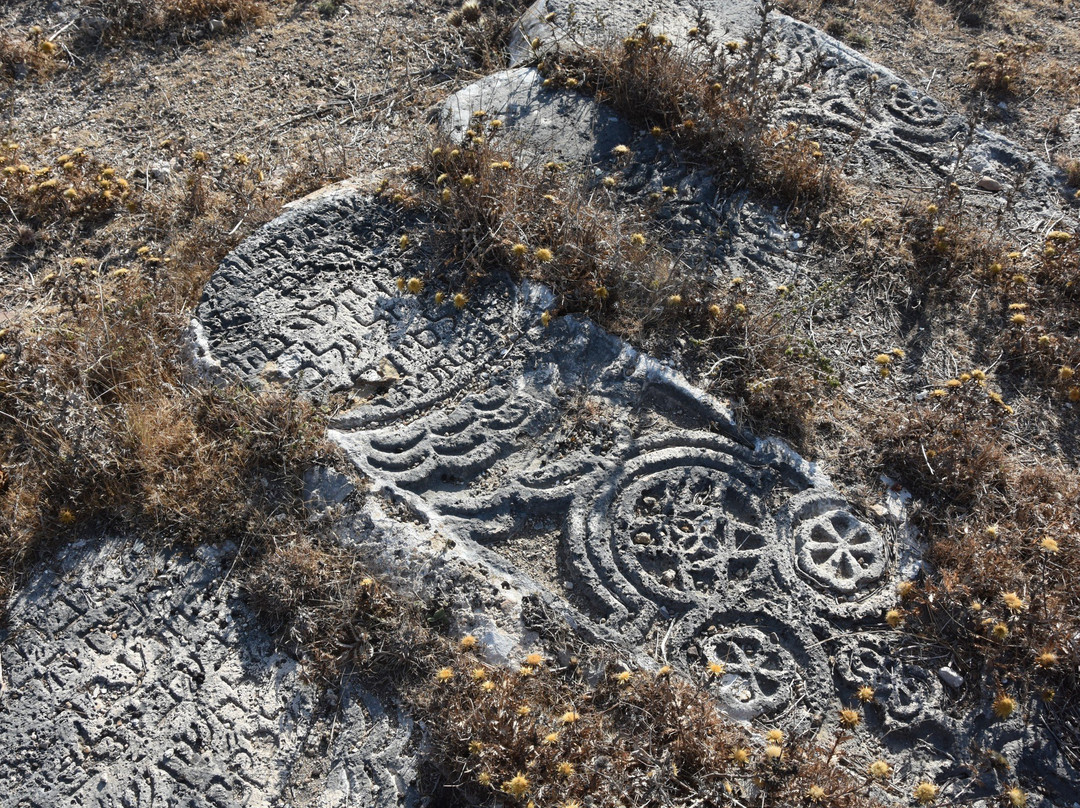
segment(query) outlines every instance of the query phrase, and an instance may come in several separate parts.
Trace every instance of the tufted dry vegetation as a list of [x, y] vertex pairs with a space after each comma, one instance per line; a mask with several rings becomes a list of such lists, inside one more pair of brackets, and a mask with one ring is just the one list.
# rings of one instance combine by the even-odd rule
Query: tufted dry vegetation
[[628, 808], [653, 805], [735, 804], [748, 799], [761, 806], [784, 806], [803, 802], [821, 790], [816, 803], [869, 808], [891, 791], [889, 766], [882, 761], [874, 777], [852, 734], [842, 734], [823, 747], [811, 737], [785, 737], [782, 732], [747, 728], [729, 721], [707, 691], [708, 672], [700, 681], [685, 679], [666, 667], [651, 671], [629, 668], [611, 650], [563, 645], [549, 637], [553, 647], [522, 656], [515, 668], [486, 662], [484, 649], [470, 634], [455, 642], [443, 632], [436, 612], [396, 592], [370, 573], [354, 552], [306, 534], [273, 543], [244, 573], [244, 587], [261, 614], [293, 650], [307, 658], [320, 681], [333, 686], [345, 675], [356, 675], [403, 698], [426, 723], [430, 760], [450, 779], [448, 785], [460, 804], [553, 804], [572, 806], [617, 801]]
[[209, 27], [212, 21], [224, 24], [224, 30], [251, 23], [256, 23], [266, 18], [269, 12], [264, 0], [91, 0], [87, 8], [89, 24], [84, 27], [84, 36], [92, 40], [114, 41], [133, 38], [154, 38], [166, 33], [176, 33], [189, 39], [217, 30]]
[[0, 79], [10, 81], [26, 77], [43, 78], [48, 76], [56, 66], [55, 57], [57, 47], [55, 43], [43, 36], [40, 27], [21, 33], [0, 29]]
[[[286, 391], [268, 394], [212, 386], [193, 377], [183, 353], [183, 333], [203, 284], [230, 246], [280, 209], [280, 193], [243, 154], [217, 161], [198, 151], [187, 156], [196, 165], [183, 185], [161, 196], [138, 192], [116, 171], [80, 148], [55, 156], [7, 144], [0, 188], [14, 220], [6, 226], [10, 253], [40, 266], [18, 312], [8, 314], [0, 328], [0, 595], [10, 592], [24, 566], [45, 548], [91, 529], [141, 530], [165, 540], [193, 542], [231, 538], [256, 544], [291, 529], [302, 514], [302, 474], [318, 458], [326, 456], [321, 415]], [[326, 181], [315, 162], [299, 162], [286, 181], [300, 190]], [[59, 239], [83, 237], [83, 256], [57, 255], [50, 249]]]
[[718, 179], [733, 191], [748, 189], [761, 199], [779, 201], [794, 217], [809, 215], [829, 205], [839, 190], [839, 174], [811, 137], [797, 125], [777, 123], [775, 113], [776, 102], [792, 86], [808, 79], [811, 72], [782, 79], [773, 67], [768, 16], [770, 3], [763, 6], [760, 27], [743, 40], [720, 42], [703, 16], [692, 30], [688, 48], [677, 47], [666, 35], [654, 33], [646, 22], [620, 43], [544, 55], [541, 65], [548, 86], [578, 88], [611, 105], [630, 120], [662, 139], [669, 139], [677, 149], [713, 168]]
[[930, 542], [929, 559], [934, 568], [898, 604], [909, 631], [921, 639], [948, 646], [968, 676], [984, 681], [1009, 682], [1035, 714], [1040, 714], [1065, 737], [1064, 749], [1074, 748], [1080, 736], [1080, 712], [1077, 708], [1080, 662], [1080, 596], [1072, 580], [1080, 560], [1076, 504], [1080, 499], [1080, 473], [1059, 464], [1033, 464], [1007, 436], [1006, 421], [1009, 415], [999, 395], [985, 390], [984, 382], [965, 373], [955, 386], [940, 389], [925, 402], [906, 407], [885, 419], [878, 437], [883, 465], [910, 486], [922, 504], [916, 522]]
[[653, 672], [634, 669], [605, 657], [545, 659], [540, 653], [521, 659], [518, 671], [490, 666], [471, 653], [458, 651], [419, 698], [421, 709], [429, 716], [435, 743], [450, 770], [460, 772], [461, 786], [475, 803], [490, 804], [495, 798], [514, 805], [553, 804], [568, 806], [617, 803], [627, 806], [719, 804], [777, 806], [811, 803], [862, 807], [875, 805], [888, 790], [887, 777], [873, 778], [866, 760], [851, 756], [848, 734], [822, 747], [808, 737], [787, 738], [779, 731], [752, 730], [733, 724], [699, 684], [684, 680], [665, 667]]
[[475, 282], [489, 273], [510, 270], [515, 276], [545, 283], [559, 299], [547, 318], [584, 312], [609, 329], [649, 349], [687, 330], [693, 337], [689, 349], [700, 362], [714, 364], [710, 376], [718, 393], [741, 398], [754, 425], [796, 437], [807, 428], [814, 388], [831, 383], [831, 367], [793, 333], [789, 323], [801, 304], [789, 289], [749, 290], [740, 278], [722, 286], [701, 279], [666, 248], [653, 217], [663, 200], [653, 200], [647, 208], [628, 204], [602, 180], [582, 178], [555, 162], [539, 163], [500, 137], [501, 122], [477, 115], [462, 144], [440, 139], [426, 149], [410, 172], [409, 183], [384, 186], [383, 194], [400, 205], [422, 209], [431, 224], [422, 236], [437, 256], [438, 275], [422, 279], [425, 288], [436, 288], [451, 301], [458, 292], [467, 297]]

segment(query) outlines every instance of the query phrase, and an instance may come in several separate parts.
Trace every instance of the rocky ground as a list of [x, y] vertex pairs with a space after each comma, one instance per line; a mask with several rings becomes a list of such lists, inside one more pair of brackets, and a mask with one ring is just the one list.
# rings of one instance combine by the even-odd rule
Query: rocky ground
[[[979, 19], [920, 2], [905, 16], [875, 5], [792, 4], [762, 20], [754, 3], [161, 5], [124, 29], [120, 3], [11, 3], [2, 18], [7, 119], [4, 410], [14, 422], [61, 399], [139, 424], [91, 471], [149, 477], [140, 517], [74, 475], [70, 455], [101, 437], [63, 423], [43, 422], [64, 441], [12, 430], [1, 487], [13, 588], [0, 672], [10, 804], [909, 804], [912, 801], [1068, 805], [1077, 800], [1075, 558], [1076, 11], [1065, 4], [1035, 27], [1033, 7], [996, 4]], [[212, 481], [214, 451], [193, 458], [156, 435], [168, 420], [132, 420], [133, 400], [164, 414], [186, 405], [145, 389], [228, 384], [298, 396], [330, 443], [313, 473], [285, 452], [281, 500], [261, 470], [234, 481], [241, 524], [211, 521], [199, 511], [234, 507], [233, 500], [187, 500], [176, 469], [203, 463]], [[776, 93], [767, 114], [786, 133], [774, 152], [740, 152], [747, 181], [716, 169], [708, 102], [677, 117], [628, 104], [636, 48], [657, 59], [642, 87], [709, 60], [712, 92]], [[673, 763], [678, 731], [655, 744], [631, 705], [669, 671], [733, 722], [712, 749], [725, 763]], [[175, 369], [134, 380], [112, 341], [134, 296]], [[399, 655], [409, 675], [379, 674], [377, 651], [356, 676], [314, 686], [285, 649], [314, 671], [375, 646], [380, 632], [422, 646], [423, 659]], [[47, 346], [105, 345], [90, 367], [50, 371]], [[485, 693], [519, 686], [499, 678], [563, 676], [573, 689], [528, 678], [524, 706], [483, 706]], [[423, 627], [384, 629], [382, 610], [397, 599], [424, 604]], [[806, 171], [832, 177], [838, 188], [812, 215]], [[32, 452], [56, 451], [45, 483], [30, 477]], [[331, 550], [295, 557], [298, 536], [315, 532]], [[357, 597], [377, 617], [374, 629], [334, 598]], [[1002, 32], [1012, 38], [984, 57], [959, 58]], [[246, 422], [221, 440], [265, 432], [272, 420]], [[314, 597], [284, 594], [297, 569]], [[748, 154], [781, 155], [763, 178]], [[151, 527], [199, 535], [165, 545]], [[350, 180], [281, 210], [282, 204], [335, 180]], [[934, 37], [937, 48], [889, 47]]]

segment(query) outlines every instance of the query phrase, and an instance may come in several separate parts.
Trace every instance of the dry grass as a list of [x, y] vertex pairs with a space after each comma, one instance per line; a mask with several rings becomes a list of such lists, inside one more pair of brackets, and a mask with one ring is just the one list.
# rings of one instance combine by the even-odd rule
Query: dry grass
[[549, 86], [580, 88], [614, 107], [633, 122], [672, 142], [679, 150], [714, 168], [717, 177], [735, 191], [745, 186], [762, 199], [779, 201], [795, 215], [812, 213], [828, 205], [838, 192], [838, 175], [814, 141], [795, 124], [776, 125], [773, 114], [775, 101], [804, 76], [781, 80], [770, 70], [771, 56], [766, 3], [760, 28], [744, 41], [718, 42], [704, 19], [695, 27], [689, 51], [684, 52], [663, 35], [655, 35], [645, 23], [621, 43], [547, 57], [542, 65]]
[[[628, 205], [603, 183], [584, 178], [556, 164], [536, 165], [499, 142], [500, 123], [478, 115], [462, 144], [439, 140], [412, 169], [410, 184], [386, 187], [383, 194], [407, 207], [422, 207], [432, 223], [420, 240], [437, 254], [438, 275], [415, 279], [425, 286], [434, 285], [450, 301], [459, 293], [467, 297], [477, 280], [489, 273], [509, 270], [518, 277], [543, 282], [557, 294], [558, 304], [545, 314], [549, 317], [584, 311], [608, 329], [648, 348], [685, 336], [690, 340], [690, 359], [714, 370], [708, 375], [716, 393], [744, 400], [746, 414], [757, 427], [803, 442], [816, 396], [830, 382], [830, 369], [809, 345], [800, 341], [794, 324], [807, 316], [797, 288], [785, 286], [768, 290], [751, 289], [739, 279], [720, 288], [694, 274], [666, 249], [652, 221], [654, 201], [641, 206]], [[627, 149], [618, 159], [633, 160]]]
[[683, 679], [664, 668], [658, 673], [631, 669], [611, 660], [570, 658], [564, 665], [537, 654], [524, 658], [518, 671], [490, 667], [470, 653], [457, 651], [418, 698], [446, 765], [476, 803], [587, 805], [617, 803], [625, 806], [731, 804], [746, 800], [765, 807], [810, 803], [852, 807], [878, 805], [871, 793], [875, 780], [848, 771], [865, 772], [867, 763], [848, 759], [846, 735], [824, 749], [803, 738], [786, 739], [781, 732], [749, 731], [730, 722], [701, 686]]
[[[214, 389], [192, 379], [181, 354], [184, 328], [203, 285], [227, 249], [280, 209], [280, 194], [242, 154], [217, 163], [199, 152], [189, 156], [197, 165], [185, 185], [157, 196], [129, 193], [118, 172], [77, 149], [55, 160], [25, 154], [31, 168], [4, 174], [4, 192], [15, 214], [15, 251], [53, 270], [39, 273], [20, 308], [12, 310], [0, 333], [0, 587], [10, 592], [24, 566], [40, 549], [89, 529], [139, 530], [162, 540], [194, 542], [232, 538], [257, 545], [289, 530], [302, 515], [302, 474], [316, 459], [326, 456], [320, 415], [288, 394], [258, 395], [238, 389]], [[286, 180], [297, 191], [338, 176], [315, 176], [316, 163], [300, 164]], [[82, 235], [85, 254], [75, 257], [49, 255], [49, 246], [72, 233]], [[75, 191], [73, 195], [40, 186], [54, 175]], [[152, 232], [154, 245], [134, 246]], [[24, 152], [8, 147], [5, 153], [20, 160]]]
[[27, 77], [47, 78], [56, 67], [57, 44], [43, 36], [42, 28], [34, 26], [24, 36], [0, 30], [0, 78], [11, 80], [19, 80]]
[[996, 97], [1006, 96], [1012, 93], [1022, 78], [1026, 64], [1033, 51], [1033, 46], [1001, 40], [997, 43], [998, 49], [991, 54], [977, 50], [972, 53], [967, 67], [971, 74], [972, 88], [978, 92], [984, 92]]
[[205, 26], [213, 20], [226, 24], [224, 31], [245, 24], [262, 22], [268, 15], [267, 4], [261, 0], [92, 0], [87, 11], [89, 16], [100, 21], [100, 26], [88, 28], [89, 36], [109, 40], [157, 37], [166, 32], [175, 32], [190, 37], [213, 32]]
[[442, 771], [457, 795], [469, 804], [605, 804], [616, 801], [628, 808], [652, 805], [728, 804], [732, 799], [753, 799], [762, 806], [792, 805], [807, 799], [815, 786], [823, 790], [816, 804], [857, 808], [873, 806], [889, 789], [888, 776], [871, 777], [867, 761], [857, 750], [857, 729], [839, 736], [822, 749], [810, 737], [785, 737], [779, 731], [750, 730], [728, 720], [706, 690], [708, 678], [720, 675], [719, 669], [703, 671], [699, 680], [686, 680], [666, 667], [657, 672], [627, 669], [607, 652], [588, 650], [579, 658], [564, 646], [523, 656], [518, 667], [493, 666], [483, 660], [482, 649], [470, 635], [454, 642], [439, 631], [440, 621], [422, 605], [393, 591], [368, 572], [355, 553], [303, 535], [275, 542], [245, 573], [244, 588], [262, 615], [296, 652], [306, 657], [321, 681], [331, 686], [354, 674], [406, 701], [429, 730], [428, 760]]
[[38, 154], [27, 154], [13, 141], [0, 142], [0, 194], [4, 199], [13, 220], [25, 227], [45, 227], [61, 219], [88, 219], [109, 216], [131, 200], [132, 189], [128, 180], [80, 148], [58, 155], [53, 161], [43, 161]]
[[1080, 561], [1075, 504], [1080, 496], [1080, 475], [1075, 470], [1030, 464], [1002, 432], [1007, 406], [977, 378], [961, 378], [924, 403], [907, 407], [886, 419], [879, 437], [884, 467], [911, 486], [923, 505], [918, 521], [930, 543], [929, 560], [938, 572], [926, 578], [902, 605], [914, 634], [948, 646], [970, 673], [1008, 681], [1025, 696], [1040, 695], [1049, 705], [1055, 725], [1074, 740], [1080, 736], [1080, 716], [1075, 711], [1080, 655], [1080, 595], [1070, 579]]

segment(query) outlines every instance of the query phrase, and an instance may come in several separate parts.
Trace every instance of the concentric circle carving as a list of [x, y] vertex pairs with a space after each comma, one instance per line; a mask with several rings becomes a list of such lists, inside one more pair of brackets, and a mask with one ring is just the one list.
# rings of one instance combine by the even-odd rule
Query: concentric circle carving
[[796, 570], [816, 588], [836, 595], [849, 596], [863, 592], [880, 584], [889, 570], [890, 550], [883, 536], [872, 526], [853, 515], [844, 501], [832, 495], [811, 495], [800, 500], [792, 509], [789, 525]]

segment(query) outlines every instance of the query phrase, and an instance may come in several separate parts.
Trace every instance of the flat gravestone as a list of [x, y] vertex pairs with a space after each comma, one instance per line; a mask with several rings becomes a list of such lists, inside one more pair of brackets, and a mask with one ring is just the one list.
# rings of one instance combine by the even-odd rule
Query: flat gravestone
[[203, 548], [193, 557], [180, 552], [155, 554], [137, 542], [103, 541], [71, 546], [36, 574], [11, 605], [9, 629], [2, 638], [0, 690], [0, 793], [3, 806], [215, 806], [295, 804], [331, 808], [362, 804], [386, 808], [417, 805], [415, 748], [411, 722], [370, 694], [351, 686], [343, 692], [339, 728], [333, 739], [315, 707], [313, 687], [301, 678], [297, 661], [277, 651], [228, 578], [235, 548]]

